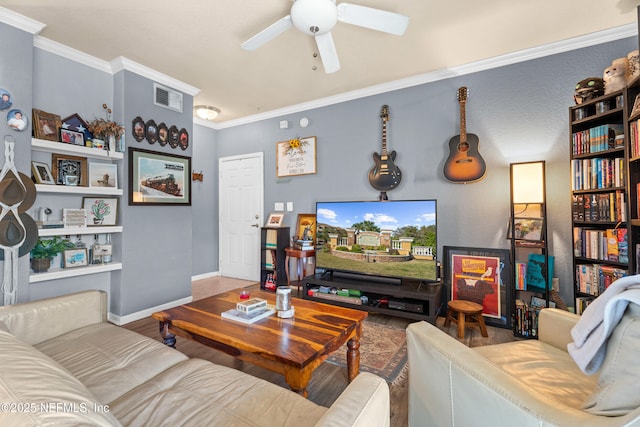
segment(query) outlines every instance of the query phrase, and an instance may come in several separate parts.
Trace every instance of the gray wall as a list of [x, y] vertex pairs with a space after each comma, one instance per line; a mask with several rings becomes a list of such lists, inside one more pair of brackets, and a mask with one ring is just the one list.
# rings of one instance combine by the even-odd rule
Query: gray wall
[[[1, 145], [0, 164], [4, 165], [4, 141], [7, 136], [15, 138], [14, 153], [14, 162], [18, 171], [30, 176], [31, 111], [33, 102], [32, 95], [32, 87], [33, 59], [32, 54], [33, 36], [15, 28], [0, 23], [0, 40], [11, 40], [11, 43], [4, 43], [0, 52], [0, 87], [10, 92], [13, 99], [13, 103], [10, 109], [0, 111], [0, 141]], [[29, 287], [23, 284], [28, 283], [29, 267], [29, 256], [24, 256], [18, 260], [18, 275], [20, 284], [16, 293], [18, 301], [27, 300], [29, 296]], [[7, 113], [14, 108], [20, 109], [29, 119], [29, 126], [22, 131], [12, 130], [7, 124]], [[5, 267], [3, 261], [1, 270]]]
[[193, 135], [193, 149], [192, 168], [198, 173], [203, 172], [203, 182], [192, 181], [192, 216], [193, 220], [192, 243], [192, 276], [205, 275], [218, 271], [218, 259], [219, 255], [218, 242], [219, 231], [218, 226], [218, 176], [217, 131], [207, 127], [194, 124]]
[[[547, 163], [547, 195], [551, 254], [556, 256], [555, 275], [560, 278], [561, 294], [566, 303], [573, 304], [572, 282], [568, 108], [572, 103], [575, 83], [589, 76], [600, 76], [611, 61], [637, 48], [637, 38], [624, 40], [386, 93], [301, 113], [219, 130], [218, 136], [218, 156], [227, 156], [260, 151], [265, 152], [265, 212], [272, 210], [274, 202], [294, 201], [294, 212], [286, 217], [286, 225], [295, 225], [297, 213], [314, 212], [316, 200], [375, 200], [379, 194], [368, 184], [367, 174], [372, 165], [371, 153], [380, 151], [381, 139], [380, 107], [389, 104], [388, 149], [398, 151], [396, 163], [403, 171], [403, 180], [398, 188], [388, 193], [390, 199], [438, 198], [438, 251], [440, 260], [443, 245], [491, 248], [510, 248], [506, 236], [509, 213], [509, 163], [545, 159]], [[480, 152], [487, 164], [486, 176], [480, 183], [456, 184], [446, 181], [441, 170], [449, 154], [448, 140], [459, 133], [459, 111], [455, 93], [461, 85], [469, 88], [467, 107], [467, 131], [479, 135]], [[317, 135], [317, 174], [277, 180], [275, 174], [275, 144], [293, 137]], [[310, 125], [303, 130], [297, 123], [303, 115], [310, 119]], [[279, 127], [279, 120], [289, 120], [290, 128], [282, 131]]]

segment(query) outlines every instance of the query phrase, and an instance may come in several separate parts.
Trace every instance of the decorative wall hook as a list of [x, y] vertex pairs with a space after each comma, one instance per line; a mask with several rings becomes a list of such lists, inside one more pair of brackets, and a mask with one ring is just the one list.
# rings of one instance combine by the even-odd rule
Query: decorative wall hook
[[198, 181], [203, 182], [203, 174], [202, 170], [198, 173], [197, 174], [194, 170], [192, 173], [192, 181]]

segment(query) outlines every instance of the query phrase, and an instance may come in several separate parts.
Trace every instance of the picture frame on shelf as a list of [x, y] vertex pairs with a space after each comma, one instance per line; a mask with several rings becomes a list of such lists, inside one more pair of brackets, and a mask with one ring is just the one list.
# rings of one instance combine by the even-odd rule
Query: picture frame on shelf
[[116, 164], [99, 162], [89, 162], [88, 168], [89, 180], [88, 178], [90, 188], [118, 188], [117, 166]]
[[[52, 174], [57, 184], [87, 186], [87, 160], [86, 158], [57, 153], [52, 153]], [[76, 184], [68, 184], [69, 180], [65, 178], [67, 176], [76, 176]]]
[[80, 132], [64, 129], [60, 129], [60, 136], [61, 142], [81, 146], [85, 146], [84, 134]]
[[316, 136], [311, 136], [302, 138], [294, 138], [290, 140], [276, 143], [276, 174], [278, 178], [282, 177], [304, 175], [317, 173], [316, 162]]
[[637, 119], [640, 115], [640, 94], [637, 94], [635, 98], [631, 112], [629, 117], [629, 121]]
[[93, 249], [91, 264], [104, 264], [104, 256], [112, 256], [113, 250], [113, 244], [105, 244], [101, 243], [94, 246]]
[[48, 164], [42, 162], [32, 161], [32, 173], [36, 183], [39, 184], [46, 184], [55, 185], [55, 180], [54, 182], [53, 175]]
[[59, 133], [61, 126], [61, 120], [60, 116], [37, 109], [32, 109], [33, 131], [35, 138], [53, 141], [58, 141]]
[[117, 225], [118, 197], [88, 197], [84, 196], [82, 202], [82, 207], [87, 211], [87, 226], [113, 226]]
[[81, 132], [83, 133], [85, 142], [93, 139], [93, 135], [88, 129], [88, 125], [85, 120], [76, 113], [75, 113], [63, 119], [62, 118], [61, 129], [67, 129], [72, 131]]
[[295, 234], [298, 240], [309, 240], [313, 242], [313, 245], [315, 245], [316, 237], [316, 214], [298, 214], [297, 219]]
[[273, 228], [277, 228], [282, 226], [285, 214], [284, 212], [271, 212], [269, 215], [265, 224], [265, 227]]
[[510, 253], [508, 249], [499, 249], [464, 247], [444, 246], [444, 281], [445, 287], [451, 300], [463, 299], [478, 303], [483, 306], [483, 314], [486, 324], [499, 327], [510, 328], [513, 309], [510, 302], [512, 298], [511, 268]]
[[191, 206], [191, 157], [181, 156], [173, 154], [163, 153], [129, 147], [129, 205], [158, 205]]
[[515, 235], [516, 239], [535, 242], [542, 242], [542, 232], [545, 225], [543, 217], [535, 218], [525, 218], [517, 217], [514, 219]]
[[68, 249], [63, 251], [63, 268], [73, 268], [80, 267], [88, 265], [88, 252], [87, 248], [76, 248], [74, 249]]
[[87, 225], [87, 211], [84, 209], [72, 209], [65, 208], [63, 211], [63, 224], [65, 228], [86, 227]]

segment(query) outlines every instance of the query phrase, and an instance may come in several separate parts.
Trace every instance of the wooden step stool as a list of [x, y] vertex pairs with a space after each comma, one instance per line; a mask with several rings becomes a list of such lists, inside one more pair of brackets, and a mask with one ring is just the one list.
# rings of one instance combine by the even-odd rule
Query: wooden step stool
[[476, 303], [464, 300], [453, 300], [448, 302], [448, 310], [444, 326], [448, 327], [452, 321], [457, 323], [458, 338], [463, 339], [466, 326], [478, 326], [483, 337], [488, 337], [488, 334], [482, 313], [483, 307]]

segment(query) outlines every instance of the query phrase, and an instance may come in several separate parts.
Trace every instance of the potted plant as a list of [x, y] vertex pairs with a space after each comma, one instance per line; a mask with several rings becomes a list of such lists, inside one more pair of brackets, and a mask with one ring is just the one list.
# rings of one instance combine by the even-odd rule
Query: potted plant
[[38, 273], [47, 271], [50, 267], [52, 258], [66, 249], [74, 248], [74, 244], [68, 240], [55, 235], [54, 237], [47, 239], [38, 238], [38, 240], [34, 248], [30, 251], [31, 259], [31, 266], [34, 272]]
[[106, 119], [98, 118], [88, 123], [88, 129], [93, 134], [94, 139], [104, 141], [106, 144], [106, 149], [111, 150], [116, 150], [116, 140], [119, 140], [125, 132], [124, 126], [117, 124], [115, 121], [111, 120], [111, 114], [112, 110], [105, 104], [102, 105], [106, 113]]

